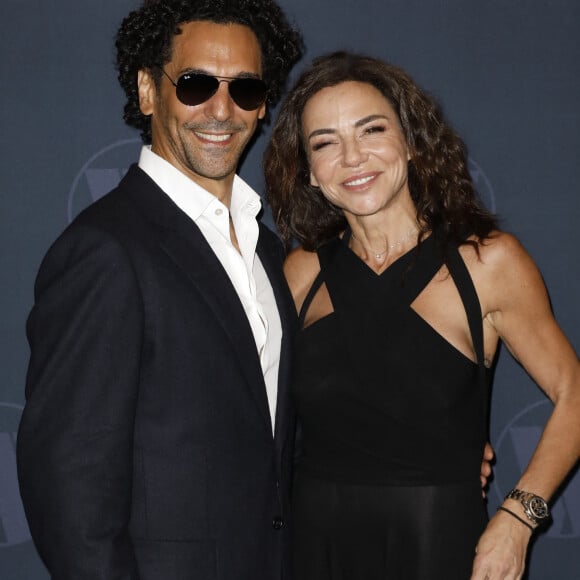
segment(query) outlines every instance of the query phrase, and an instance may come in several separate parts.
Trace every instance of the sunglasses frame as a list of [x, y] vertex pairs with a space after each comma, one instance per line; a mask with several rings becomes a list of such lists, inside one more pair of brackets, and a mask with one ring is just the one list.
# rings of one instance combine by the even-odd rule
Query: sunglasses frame
[[[228, 83], [228, 93], [232, 101], [240, 108], [246, 111], [251, 111], [259, 109], [266, 101], [268, 96], [268, 89], [266, 83], [261, 79], [257, 77], [231, 77], [217, 76], [201, 72], [190, 72], [181, 74], [175, 82], [163, 68], [162, 68], [162, 72], [176, 89], [176, 96], [181, 103], [187, 106], [196, 106], [208, 101], [216, 94], [222, 82]], [[206, 98], [198, 102], [191, 103], [184, 99], [182, 91], [187, 89], [180, 88], [180, 82], [187, 77], [202, 77], [206, 79], [212, 79], [217, 81], [216, 87], [212, 92], [208, 94]], [[231, 92], [231, 84], [240, 81], [249, 81], [247, 80], [255, 81], [264, 88], [264, 93], [263, 98], [255, 105], [248, 108], [239, 103]]]

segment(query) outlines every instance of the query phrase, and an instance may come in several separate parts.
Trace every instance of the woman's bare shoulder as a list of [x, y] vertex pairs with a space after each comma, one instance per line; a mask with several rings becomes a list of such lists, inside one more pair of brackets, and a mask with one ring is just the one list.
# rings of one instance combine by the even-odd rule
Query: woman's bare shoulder
[[[520, 265], [524, 262], [531, 261], [531, 258], [519, 240], [513, 234], [495, 229], [487, 238], [483, 239], [472, 238], [471, 241], [475, 242], [476, 246], [467, 244], [462, 246], [460, 251], [468, 264], [489, 271], [496, 269], [502, 270], [511, 268], [516, 264]], [[476, 266], [474, 263], [480, 263]]]
[[301, 246], [291, 251], [286, 258], [284, 265], [284, 272], [297, 307], [300, 307], [308, 291], [315, 279], [320, 269], [317, 253], [305, 250]]
[[545, 289], [541, 275], [534, 261], [519, 240], [512, 234], [500, 231], [496, 231], [483, 241], [474, 240], [478, 243], [478, 252], [471, 246], [463, 246], [461, 251], [473, 279], [485, 312], [489, 313], [509, 309], [515, 300], [523, 303], [523, 297], [529, 295], [531, 301], [535, 303], [538, 308], [545, 303]]

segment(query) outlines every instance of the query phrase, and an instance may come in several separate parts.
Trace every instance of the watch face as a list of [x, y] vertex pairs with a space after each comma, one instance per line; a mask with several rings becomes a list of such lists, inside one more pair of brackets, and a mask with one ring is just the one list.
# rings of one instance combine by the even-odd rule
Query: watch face
[[544, 500], [538, 497], [535, 497], [530, 500], [529, 504], [529, 508], [532, 513], [535, 517], [539, 519], [543, 519], [547, 518], [549, 513], [547, 504]]

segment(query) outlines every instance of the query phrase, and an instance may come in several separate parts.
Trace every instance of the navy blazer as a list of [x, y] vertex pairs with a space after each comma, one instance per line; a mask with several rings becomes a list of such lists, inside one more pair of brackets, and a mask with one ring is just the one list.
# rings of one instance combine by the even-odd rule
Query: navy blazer
[[34, 542], [54, 580], [287, 580], [288, 570], [289, 493], [293, 450], [294, 417], [288, 397], [289, 348], [295, 322], [294, 306], [282, 272], [283, 250], [277, 237], [261, 224], [257, 251], [272, 284], [282, 320], [283, 333], [275, 437], [272, 433], [264, 381], [251, 329], [233, 285], [198, 228], [143, 171], [133, 165], [117, 188], [81, 213], [49, 250], [37, 277], [34, 306], [27, 324], [31, 353], [26, 390], [27, 401], [18, 435], [18, 468], [22, 497]]

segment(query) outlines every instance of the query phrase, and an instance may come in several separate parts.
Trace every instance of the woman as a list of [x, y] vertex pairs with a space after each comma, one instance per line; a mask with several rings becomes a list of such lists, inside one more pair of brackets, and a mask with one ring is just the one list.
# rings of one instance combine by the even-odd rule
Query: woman
[[[303, 450], [295, 488], [295, 573], [298, 580], [459, 579], [489, 580], [521, 578], [529, 537], [547, 519], [549, 498], [578, 459], [580, 447], [580, 367], [577, 356], [555, 322], [537, 266], [513, 236], [498, 230], [494, 217], [479, 206], [467, 168], [464, 145], [444, 121], [438, 108], [403, 71], [370, 57], [337, 53], [317, 59], [298, 81], [284, 103], [264, 159], [268, 195], [279, 230], [288, 243], [294, 237], [302, 244], [287, 257], [286, 272], [302, 325], [296, 343], [294, 390], [302, 431]], [[479, 460], [487, 437], [488, 373], [501, 339], [554, 402], [554, 411], [528, 467], [489, 524], [479, 489]]]

